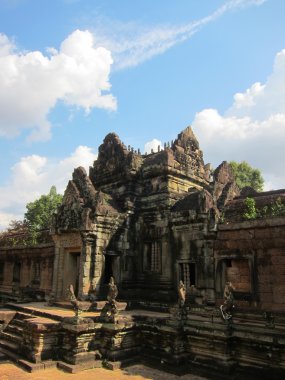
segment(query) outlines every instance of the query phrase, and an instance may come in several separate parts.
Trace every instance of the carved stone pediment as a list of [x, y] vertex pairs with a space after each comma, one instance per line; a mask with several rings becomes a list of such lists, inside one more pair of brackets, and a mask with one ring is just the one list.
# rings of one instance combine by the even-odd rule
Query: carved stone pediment
[[218, 207], [221, 211], [230, 199], [231, 201], [235, 197], [239, 195], [240, 192], [235, 182], [234, 176], [231, 168], [230, 164], [225, 161], [223, 161], [216, 169], [213, 176], [214, 178], [213, 196], [216, 201]]
[[182, 170], [186, 170], [188, 172], [193, 172], [196, 176], [204, 178], [204, 167], [203, 154], [199, 147], [199, 143], [196, 137], [193, 132], [192, 128], [189, 126], [180, 133], [177, 138], [174, 142], [172, 147], [174, 154], [175, 159], [180, 165]]
[[83, 206], [83, 200], [80, 196], [80, 194], [74, 182], [70, 180], [64, 194], [62, 203], [58, 210], [55, 220], [56, 228], [65, 230], [72, 229], [78, 229], [81, 224], [81, 214]]
[[141, 156], [132, 150], [128, 150], [115, 133], [109, 133], [105, 138], [103, 144], [99, 147], [99, 151], [98, 158], [94, 163], [93, 167], [90, 168], [90, 177], [95, 186], [99, 185], [106, 182], [110, 179], [114, 179], [114, 176], [118, 176], [120, 178], [125, 175], [135, 174], [140, 167], [143, 160]]
[[77, 207], [78, 204], [82, 205], [83, 204], [83, 200], [80, 196], [80, 193], [75, 184], [73, 181], [69, 181], [69, 182], [66, 189], [64, 193], [62, 204], [63, 206], [72, 208]]

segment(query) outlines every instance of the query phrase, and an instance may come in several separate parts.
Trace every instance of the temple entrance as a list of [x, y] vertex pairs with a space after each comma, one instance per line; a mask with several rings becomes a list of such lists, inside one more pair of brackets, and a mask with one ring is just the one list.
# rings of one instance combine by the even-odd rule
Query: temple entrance
[[18, 283], [20, 283], [21, 271], [21, 264], [20, 262], [16, 262], [14, 263], [13, 272], [13, 282]]
[[69, 252], [66, 257], [67, 261], [66, 265], [65, 266], [64, 275], [65, 289], [67, 289], [69, 285], [73, 284], [75, 295], [78, 296], [79, 284], [79, 279], [80, 259], [80, 252]]
[[105, 254], [105, 261], [104, 270], [101, 282], [100, 291], [100, 299], [106, 299], [108, 290], [108, 285], [110, 281], [110, 278], [113, 277], [117, 286], [120, 282], [120, 258], [118, 255], [114, 254]]
[[105, 258], [105, 267], [103, 283], [106, 284], [108, 284], [111, 276], [112, 278], [113, 276], [113, 260], [114, 256], [108, 255], [106, 255]]

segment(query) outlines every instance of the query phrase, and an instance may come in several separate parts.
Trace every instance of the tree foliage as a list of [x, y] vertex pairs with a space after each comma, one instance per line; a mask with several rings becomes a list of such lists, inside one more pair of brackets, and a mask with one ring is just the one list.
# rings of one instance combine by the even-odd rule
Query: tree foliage
[[254, 198], [247, 197], [245, 200], [245, 211], [243, 215], [243, 218], [247, 220], [255, 219], [259, 218], [274, 217], [285, 215], [285, 205], [283, 200], [279, 197], [273, 202], [264, 206], [260, 208], [256, 207], [256, 202]]
[[246, 211], [245, 212], [243, 215], [244, 219], [248, 219], [248, 220], [257, 218], [258, 212], [257, 214], [256, 204], [255, 200], [253, 198], [247, 197], [245, 200]]
[[27, 212], [25, 213], [24, 220], [32, 231], [36, 231], [48, 229], [51, 227], [52, 216], [57, 209], [57, 207], [61, 204], [62, 200], [62, 195], [57, 193], [55, 186], [52, 186], [48, 194], [47, 195], [43, 195], [38, 199], [34, 201], [27, 204], [26, 206]]
[[27, 246], [42, 243], [46, 243], [50, 241], [49, 230], [52, 221], [52, 217], [58, 206], [62, 201], [62, 195], [57, 193], [55, 186], [52, 186], [48, 194], [47, 195], [43, 195], [38, 199], [33, 202], [28, 203], [26, 206], [27, 211], [25, 214], [23, 221], [15, 220], [11, 221], [6, 231], [0, 232], [0, 246], [16, 246], [23, 245]]
[[26, 245], [26, 243], [30, 240], [30, 236], [27, 224], [23, 221], [16, 220], [12, 220], [9, 224], [7, 230], [3, 231], [0, 232], [0, 246], [11, 246]]
[[261, 173], [259, 169], [253, 168], [245, 161], [239, 163], [231, 160], [230, 164], [232, 168], [235, 179], [238, 186], [241, 189], [247, 186], [251, 187], [257, 191], [262, 191], [263, 189], [264, 184], [264, 180]]

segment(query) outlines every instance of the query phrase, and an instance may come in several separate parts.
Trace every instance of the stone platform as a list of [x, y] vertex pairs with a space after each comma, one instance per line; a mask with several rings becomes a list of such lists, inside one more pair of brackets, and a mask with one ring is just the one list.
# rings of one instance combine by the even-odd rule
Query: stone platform
[[[139, 342], [134, 320], [150, 319], [154, 321], [167, 319], [170, 315], [149, 311], [136, 310], [128, 311], [120, 310], [113, 323], [104, 320], [101, 310], [82, 312], [79, 318], [75, 317], [74, 311], [70, 308], [70, 304], [64, 302], [60, 305], [50, 306], [42, 301], [24, 304], [8, 303], [0, 312], [0, 353], [30, 372], [56, 366], [66, 371], [73, 373], [86, 369], [104, 366], [110, 369], [116, 369], [139, 360], [137, 356], [140, 350]], [[118, 303], [118, 310], [125, 309], [126, 304]], [[102, 310], [106, 302], [102, 302], [99, 306]]]
[[28, 371], [33, 371], [57, 366], [65, 371], [73, 373], [86, 369], [104, 366], [113, 370], [136, 363], [142, 363], [181, 375], [194, 373], [220, 379], [237, 379], [241, 378], [254, 379], [284, 379], [285, 373], [285, 315], [275, 315], [273, 320], [260, 311], [236, 310], [230, 322], [223, 320], [218, 307], [198, 305], [171, 308], [171, 314], [146, 310], [131, 310], [119, 312], [111, 323], [103, 320], [101, 311], [83, 312], [77, 319], [73, 310], [48, 305], [44, 303], [13, 304], [6, 304], [5, 309], [0, 309], [0, 350], [3, 360], [8, 357]]

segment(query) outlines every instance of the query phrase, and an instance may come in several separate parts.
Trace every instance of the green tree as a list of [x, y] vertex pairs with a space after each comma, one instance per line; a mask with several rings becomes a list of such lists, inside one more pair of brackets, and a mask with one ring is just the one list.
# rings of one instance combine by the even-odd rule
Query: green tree
[[256, 203], [254, 199], [249, 197], [248, 196], [245, 200], [246, 211], [245, 212], [243, 215], [244, 218], [249, 220], [257, 218], [258, 214], [258, 212], [256, 208]]
[[238, 186], [241, 189], [246, 186], [250, 186], [251, 187], [257, 191], [261, 191], [263, 190], [264, 180], [261, 173], [259, 169], [253, 168], [245, 161], [239, 163], [231, 160], [230, 164], [232, 168], [235, 179]]
[[5, 231], [0, 231], [0, 246], [20, 246], [25, 245], [25, 246], [48, 242], [50, 238], [47, 230], [51, 227], [52, 216], [62, 201], [62, 195], [57, 193], [55, 186], [52, 186], [48, 194], [47, 195], [43, 195], [38, 199], [33, 202], [28, 203], [26, 206], [27, 211], [25, 214], [23, 221], [17, 220], [12, 220]]
[[0, 246], [12, 246], [25, 245], [28, 243], [30, 235], [29, 232], [27, 224], [23, 221], [17, 220], [12, 220], [9, 224], [8, 228], [5, 230], [0, 232]]
[[49, 229], [51, 225], [52, 217], [53, 214], [62, 201], [62, 195], [57, 193], [55, 186], [52, 186], [48, 194], [47, 195], [43, 195], [38, 199], [34, 201], [27, 204], [26, 207], [27, 211], [24, 217], [24, 222], [27, 223], [29, 229], [35, 241], [39, 233], [39, 231]]

